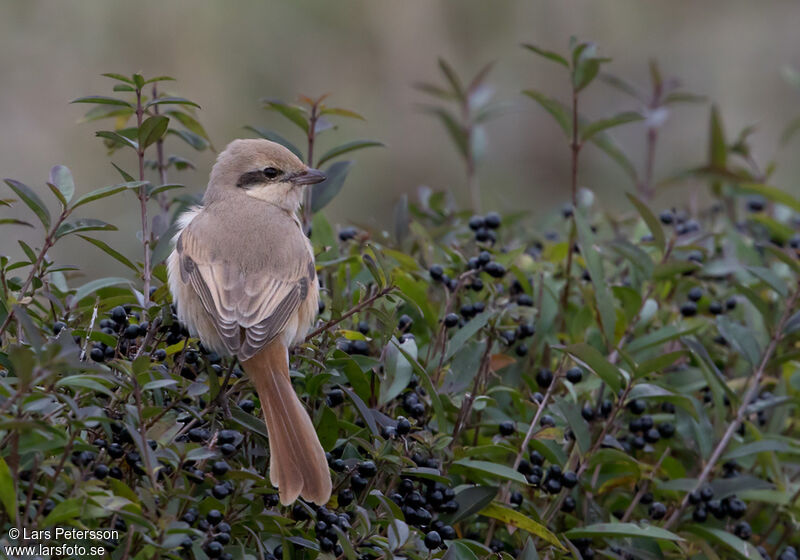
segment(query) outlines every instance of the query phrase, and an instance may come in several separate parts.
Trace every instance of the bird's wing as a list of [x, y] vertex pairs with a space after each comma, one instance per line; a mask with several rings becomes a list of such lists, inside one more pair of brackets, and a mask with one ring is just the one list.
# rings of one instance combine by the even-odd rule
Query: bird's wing
[[[275, 259], [263, 258], [257, 266], [253, 266], [254, 259], [245, 257], [246, 263], [236, 256], [242, 252], [215, 246], [220, 238], [206, 227], [202, 236], [198, 236], [194, 221], [180, 235], [176, 245], [180, 266], [181, 281], [193, 288], [212, 320], [227, 350], [242, 360], [249, 359], [281, 333], [299, 306], [306, 298], [315, 278], [314, 264], [308, 250], [287, 250], [286, 240], [274, 239], [270, 245], [281, 244], [275, 248], [280, 254]], [[250, 251], [270, 251], [271, 247], [251, 246]]]

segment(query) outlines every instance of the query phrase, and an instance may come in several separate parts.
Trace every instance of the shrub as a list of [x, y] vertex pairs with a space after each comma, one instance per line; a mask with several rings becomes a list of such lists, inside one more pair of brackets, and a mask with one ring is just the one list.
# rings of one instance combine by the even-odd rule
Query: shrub
[[[775, 164], [757, 164], [745, 129], [734, 141], [726, 137], [719, 112], [712, 107], [707, 162], [668, 179], [709, 186], [710, 207], [651, 209], [648, 203], [657, 187], [652, 166], [666, 107], [700, 98], [683, 93], [652, 64], [650, 95], [600, 70], [609, 63], [592, 43], [571, 42], [568, 57], [527, 44], [526, 48], [564, 67], [573, 91], [566, 105], [532, 88], [524, 92], [562, 125], [572, 157], [571, 205], [552, 214], [547, 231], [535, 229], [526, 214], [481, 213], [454, 208], [445, 193], [421, 189], [418, 201], [399, 200], [390, 232], [334, 227], [320, 211], [341, 189], [351, 163], [333, 159], [380, 143], [357, 139], [314, 157], [329, 118], [362, 118], [356, 113], [302, 96], [297, 104], [266, 99], [264, 106], [289, 120], [303, 132], [304, 150], [269, 129], [247, 127], [260, 136], [283, 143], [311, 164], [327, 165], [329, 179], [311, 190], [303, 216], [314, 244], [323, 291], [318, 324], [292, 358], [293, 382], [314, 420], [331, 465], [335, 496], [323, 509], [301, 502], [282, 508], [268, 477], [267, 438], [256, 395], [234, 360], [208, 351], [174, 318], [164, 268], [176, 212], [196, 199], [176, 192], [167, 177], [193, 164], [164, 153], [178, 139], [201, 151], [212, 147], [191, 100], [159, 92], [170, 79], [113, 74], [115, 97], [89, 96], [75, 101], [92, 104], [88, 120], [113, 117], [118, 127], [97, 133], [111, 154], [122, 148], [136, 151], [138, 171], [131, 173], [117, 167], [123, 182], [79, 195], [67, 167], [54, 166], [47, 187], [62, 209], [51, 217], [38, 191], [8, 178], [15, 211], [26, 205], [41, 224], [41, 247], [21, 243], [23, 260], [0, 259], [0, 440], [0, 496], [3, 530], [74, 526], [119, 532], [68, 544], [104, 547], [112, 558], [503, 558], [583, 558], [792, 557], [797, 538], [798, 403], [798, 221], [800, 200], [768, 184]], [[475, 172], [477, 138], [489, 112], [486, 68], [468, 85], [442, 60], [447, 87], [422, 83], [424, 92], [458, 106], [460, 119], [444, 105], [431, 108], [463, 157], [473, 205], [482, 202]], [[123, 254], [86, 233], [115, 227], [94, 218], [77, 218], [95, 199], [135, 194], [142, 222], [142, 258]], [[578, 188], [581, 150], [590, 143], [606, 153], [631, 176], [630, 207], [606, 214], [589, 190]], [[78, 286], [70, 268], [52, 261], [48, 251], [65, 236], [76, 234], [133, 271], [133, 278], [98, 278]], [[598, 77], [637, 97], [641, 108], [599, 120], [580, 116], [580, 100]], [[638, 121], [644, 123], [647, 158], [640, 172], [609, 136], [609, 129]], [[31, 224], [9, 217], [4, 227]]]

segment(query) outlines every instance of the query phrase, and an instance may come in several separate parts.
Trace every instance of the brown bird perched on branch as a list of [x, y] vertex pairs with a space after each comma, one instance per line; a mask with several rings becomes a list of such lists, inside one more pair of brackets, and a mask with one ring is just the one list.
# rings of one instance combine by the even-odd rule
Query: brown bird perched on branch
[[302, 199], [302, 188], [325, 180], [324, 174], [307, 166], [292, 153], [281, 145], [262, 139], [239, 139], [229, 144], [216, 160], [201, 206], [193, 208], [180, 217], [176, 245], [168, 261], [169, 284], [180, 320], [209, 348], [218, 353], [237, 357], [257, 390], [268, 431], [270, 450], [270, 478], [279, 491], [281, 501], [285, 506], [300, 497], [321, 505], [330, 500], [331, 480], [325, 455], [309, 416], [293, 389], [289, 376], [288, 348], [302, 341], [318, 310], [318, 285], [312, 248], [296, 215]]

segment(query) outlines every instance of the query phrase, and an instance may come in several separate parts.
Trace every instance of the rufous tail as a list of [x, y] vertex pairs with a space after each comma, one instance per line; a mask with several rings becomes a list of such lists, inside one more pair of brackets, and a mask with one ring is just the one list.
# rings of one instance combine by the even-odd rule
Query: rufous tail
[[310, 418], [292, 387], [289, 373], [287, 348], [279, 339], [269, 344], [256, 355], [242, 364], [255, 387], [259, 396], [268, 431], [270, 452], [270, 479], [279, 490], [280, 501], [284, 505], [289, 505], [299, 497], [322, 506], [329, 501], [332, 489], [330, 474], [325, 454]]

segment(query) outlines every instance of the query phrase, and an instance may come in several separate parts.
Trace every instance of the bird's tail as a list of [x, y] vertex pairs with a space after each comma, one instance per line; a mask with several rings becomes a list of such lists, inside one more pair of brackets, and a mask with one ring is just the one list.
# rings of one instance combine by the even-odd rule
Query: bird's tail
[[288, 505], [295, 501], [298, 496], [319, 505], [327, 503], [331, 494], [331, 478], [325, 454], [310, 418], [296, 394], [290, 381], [287, 348], [279, 339], [269, 344], [252, 358], [243, 362], [243, 366], [255, 387], [259, 396], [268, 431], [270, 451], [270, 477], [273, 484], [278, 487], [281, 504]]

